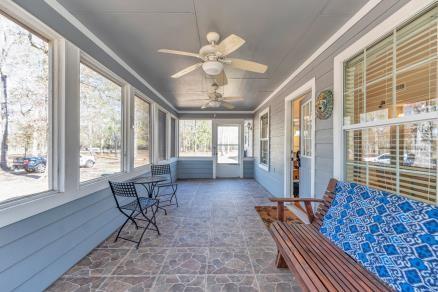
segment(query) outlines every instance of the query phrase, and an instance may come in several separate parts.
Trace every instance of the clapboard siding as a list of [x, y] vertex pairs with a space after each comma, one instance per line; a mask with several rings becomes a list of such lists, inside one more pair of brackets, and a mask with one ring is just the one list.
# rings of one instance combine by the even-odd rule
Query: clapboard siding
[[252, 159], [247, 159], [243, 160], [243, 177], [246, 178], [253, 178], [254, 176], [254, 160]]
[[[113, 196], [109, 188], [102, 190], [10, 225], [0, 228], [0, 291], [7, 291], [15, 290], [20, 291], [38, 291], [43, 290], [47, 287], [112, 233], [123, 223], [123, 217], [116, 208]], [[172, 171], [176, 169], [177, 162], [173, 161], [171, 165]], [[145, 195], [144, 188], [138, 188], [140, 195]]]
[[[292, 80], [254, 115], [254, 152], [256, 160], [254, 164], [254, 170], [255, 179], [272, 193], [275, 195], [283, 196], [284, 143], [284, 100], [289, 94], [314, 77], [316, 80], [316, 94], [325, 89], [333, 89], [333, 58], [351, 44], [408, 2], [408, 0], [386, 0], [381, 2], [311, 63]], [[316, 120], [315, 146], [316, 150], [315, 157], [315, 192], [317, 196], [323, 192], [328, 182], [333, 173], [333, 144], [332, 140], [333, 132], [333, 120], [330, 118], [326, 120]], [[270, 168], [268, 172], [258, 167], [259, 157], [259, 113], [269, 106], [270, 108]], [[308, 57], [314, 52], [309, 52]], [[291, 72], [297, 68], [291, 68]], [[343, 98], [335, 96], [334, 98]]]
[[[43, 290], [113, 232], [122, 222], [122, 217], [115, 208], [114, 200], [109, 189], [106, 189], [80, 199], [76, 200], [0, 229], [0, 238], [9, 238], [8, 243], [0, 246], [0, 280], [2, 291], [8, 291], [16, 289], [23, 291], [36, 291]], [[30, 229], [29, 226], [39, 226], [40, 228]], [[24, 287], [33, 287], [30, 290]], [[20, 230], [26, 230], [25, 234]]]
[[177, 168], [178, 178], [181, 179], [204, 178], [213, 178], [213, 160], [201, 160], [191, 159], [189, 160], [178, 160], [177, 164]]

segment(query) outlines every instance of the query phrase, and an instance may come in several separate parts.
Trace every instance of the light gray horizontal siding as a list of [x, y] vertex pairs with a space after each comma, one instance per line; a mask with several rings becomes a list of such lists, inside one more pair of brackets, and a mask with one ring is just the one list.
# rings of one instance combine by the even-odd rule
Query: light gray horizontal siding
[[213, 178], [213, 160], [200, 160], [192, 159], [190, 160], [178, 160], [177, 165], [177, 173], [179, 179], [187, 179], [208, 178]]
[[[306, 82], [315, 77], [316, 81], [316, 94], [325, 89], [333, 89], [333, 58], [351, 44], [408, 2], [408, 0], [383, 0], [362, 19], [350, 29], [292, 80], [277, 94], [254, 115], [254, 154], [256, 158], [254, 166], [255, 179], [272, 193], [281, 196], [283, 195], [284, 143], [284, 98]], [[315, 183], [315, 191], [317, 195], [322, 193], [325, 189], [329, 180], [333, 173], [333, 120], [330, 118], [326, 120], [316, 120], [316, 124]], [[269, 106], [270, 108], [270, 168], [269, 172], [261, 169], [257, 166], [259, 159], [259, 115], [262, 110]], [[290, 68], [290, 72], [294, 72], [295, 68]], [[314, 52], [308, 52], [308, 57]], [[343, 98], [335, 96], [334, 98]]]
[[0, 249], [0, 282], [2, 291], [8, 291], [16, 289], [20, 291], [36, 291], [43, 290], [113, 232], [122, 222], [123, 218], [115, 208], [114, 200], [109, 188], [68, 203], [0, 229], [1, 244]]
[[[123, 222], [124, 218], [116, 208], [114, 199], [110, 188], [102, 190], [18, 222], [4, 227], [0, 229], [0, 291], [40, 291], [46, 288], [118, 228]], [[138, 189], [140, 195], [145, 195], [145, 189], [140, 187]], [[171, 162], [171, 169], [175, 171], [177, 162]]]

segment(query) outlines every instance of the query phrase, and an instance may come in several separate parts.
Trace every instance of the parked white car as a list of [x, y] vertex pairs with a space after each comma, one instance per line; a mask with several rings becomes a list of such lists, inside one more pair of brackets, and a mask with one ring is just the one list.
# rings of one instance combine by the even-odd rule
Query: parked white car
[[95, 165], [96, 161], [94, 156], [92, 152], [88, 151], [81, 151], [80, 154], [80, 167], [91, 168]]

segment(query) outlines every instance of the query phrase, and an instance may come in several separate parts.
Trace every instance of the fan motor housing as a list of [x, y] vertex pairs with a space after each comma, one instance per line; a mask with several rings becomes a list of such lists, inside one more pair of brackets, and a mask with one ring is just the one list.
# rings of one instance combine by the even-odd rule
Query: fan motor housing
[[223, 69], [223, 64], [217, 61], [207, 61], [202, 64], [202, 67], [205, 73], [209, 75], [217, 75], [221, 73]]

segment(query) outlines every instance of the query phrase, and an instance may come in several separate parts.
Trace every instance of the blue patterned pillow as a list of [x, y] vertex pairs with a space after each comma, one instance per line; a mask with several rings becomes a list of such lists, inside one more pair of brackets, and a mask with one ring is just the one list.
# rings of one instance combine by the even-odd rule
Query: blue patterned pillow
[[333, 242], [369, 270], [398, 291], [438, 291], [438, 207], [412, 200], [405, 197], [391, 194], [354, 183], [338, 182], [336, 189], [336, 195], [331, 207], [324, 218], [320, 231]]

